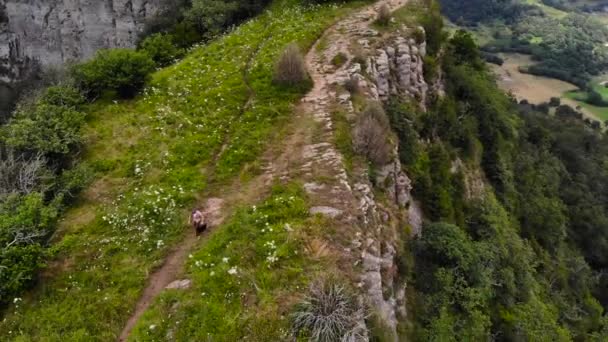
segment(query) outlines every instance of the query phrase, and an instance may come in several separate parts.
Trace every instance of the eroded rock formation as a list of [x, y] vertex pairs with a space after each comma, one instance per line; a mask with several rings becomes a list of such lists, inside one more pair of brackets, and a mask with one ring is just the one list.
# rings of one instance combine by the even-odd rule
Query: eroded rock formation
[[368, 58], [367, 65], [367, 73], [375, 82], [378, 97], [385, 102], [390, 96], [399, 95], [414, 98], [421, 104], [426, 103], [427, 93], [429, 88], [423, 77], [423, 59], [426, 54], [426, 41], [419, 44], [412, 38], [406, 38], [402, 36], [398, 36], [386, 42], [381, 48], [378, 48], [375, 54]]
[[51, 65], [58, 65], [71, 61], [91, 57], [100, 48], [133, 47], [147, 20], [157, 14], [168, 0], [0, 0], [0, 82], [9, 83], [20, 80], [34, 63], [39, 63], [44, 66]]

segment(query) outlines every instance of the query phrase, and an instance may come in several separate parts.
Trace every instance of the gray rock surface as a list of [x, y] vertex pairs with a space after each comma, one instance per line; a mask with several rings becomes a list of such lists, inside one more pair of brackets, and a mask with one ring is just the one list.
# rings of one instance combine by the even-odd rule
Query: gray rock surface
[[183, 279], [185, 280], [178, 280], [171, 282], [168, 286], [167, 284], [166, 289], [188, 289], [191, 287], [192, 283], [192, 281], [188, 279]]
[[147, 20], [159, 13], [164, 3], [169, 4], [170, 0], [0, 0], [0, 81], [7, 83], [19, 80], [31, 65], [37, 62], [44, 66], [59, 65], [69, 61], [86, 59], [102, 48], [133, 47]]
[[426, 43], [417, 44], [413, 40], [400, 37], [395, 37], [392, 41], [376, 51], [375, 55], [369, 58], [367, 62], [367, 72], [375, 83], [379, 99], [385, 101], [392, 95], [397, 95], [416, 98], [423, 108], [426, 100], [429, 87], [423, 77], [423, 59], [426, 54]]

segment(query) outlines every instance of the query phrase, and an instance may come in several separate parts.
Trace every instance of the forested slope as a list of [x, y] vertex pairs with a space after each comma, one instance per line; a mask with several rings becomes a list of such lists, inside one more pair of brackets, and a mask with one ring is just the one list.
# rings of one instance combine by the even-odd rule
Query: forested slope
[[[608, 230], [606, 224], [608, 204], [605, 196], [608, 183], [606, 164], [607, 140], [605, 135], [589, 128], [577, 116], [560, 115], [553, 117], [535, 110], [534, 106], [519, 105], [496, 87], [470, 35], [459, 30], [447, 43], [442, 61], [446, 84], [446, 96], [437, 100], [427, 113], [410, 116], [414, 124], [408, 128], [400, 125], [398, 131], [403, 147], [406, 142], [413, 154], [403, 160], [414, 178], [414, 193], [423, 202], [429, 221], [420, 237], [412, 242], [414, 264], [409, 271], [417, 290], [417, 321], [423, 329], [419, 331], [421, 340], [436, 338], [440, 340], [477, 340], [482, 339], [552, 341], [561, 340], [602, 340], [606, 338], [605, 293], [605, 255]], [[395, 104], [392, 118], [409, 113], [402, 105]], [[481, 176], [474, 171], [479, 168], [484, 171]], [[487, 185], [480, 189], [479, 181]]]

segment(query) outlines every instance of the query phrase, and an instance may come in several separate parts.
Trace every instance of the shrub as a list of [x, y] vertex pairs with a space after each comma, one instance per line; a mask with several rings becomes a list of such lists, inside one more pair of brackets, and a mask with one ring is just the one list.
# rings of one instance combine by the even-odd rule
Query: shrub
[[145, 39], [140, 43], [139, 50], [144, 52], [150, 56], [157, 66], [162, 67], [172, 64], [177, 59], [183, 56], [184, 50], [175, 46], [174, 42], [174, 38], [172, 35], [168, 34], [157, 33], [150, 36]]
[[351, 63], [354, 64], [358, 64], [360, 65], [362, 70], [366, 70], [367, 66], [367, 62], [365, 57], [362, 55], [359, 54], [354, 56]]
[[33, 193], [25, 196], [12, 195], [0, 202], [0, 305], [6, 303], [14, 298], [26, 287], [31, 284], [38, 269], [43, 266], [44, 251], [42, 245], [57, 217], [57, 209], [52, 205], [48, 206], [44, 204], [43, 194]]
[[608, 102], [604, 100], [601, 94], [595, 90], [593, 89], [589, 89], [587, 97], [585, 101], [586, 102], [592, 105], [602, 107], [606, 107], [608, 106]]
[[100, 50], [92, 60], [75, 66], [72, 73], [79, 87], [89, 96], [94, 96], [99, 94], [105, 90], [116, 91], [120, 97], [127, 98], [133, 97], [144, 85], [155, 66], [154, 61], [146, 53], [127, 49], [111, 49], [109, 50]]
[[504, 60], [496, 54], [485, 52], [482, 51], [481, 54], [482, 57], [486, 62], [491, 63], [496, 65], [501, 66], [504, 64]]
[[31, 157], [17, 154], [11, 150], [5, 153], [0, 152], [0, 201], [6, 196], [12, 194], [28, 194], [34, 190], [37, 186], [39, 181], [46, 172], [46, 159], [39, 154]]
[[232, 23], [235, 15], [239, 8], [239, 3], [235, 1], [201, 0], [194, 0], [190, 9], [185, 12], [185, 19], [195, 27], [199, 33], [203, 34], [205, 38], [209, 39], [218, 34], [228, 25]]
[[535, 109], [540, 112], [544, 114], [549, 114], [549, 111], [550, 107], [548, 103], [544, 102], [535, 106]]
[[561, 105], [561, 99], [558, 97], [551, 97], [549, 102], [549, 106], [553, 107], [557, 107]]
[[376, 18], [376, 23], [380, 25], [385, 26], [389, 25], [389, 24], [391, 20], [391, 13], [390, 9], [387, 4], [383, 4], [378, 10], [377, 19]]
[[567, 105], [561, 105], [557, 107], [555, 115], [559, 118], [564, 119], [575, 119], [582, 120], [583, 116], [582, 113], [579, 112], [571, 107]]
[[332, 58], [331, 63], [338, 68], [342, 66], [348, 61], [348, 57], [343, 52], [339, 52], [337, 55]]
[[324, 281], [319, 281], [311, 285], [308, 296], [297, 306], [296, 310], [293, 314], [293, 322], [292, 326], [293, 332], [296, 337], [303, 336], [308, 336], [310, 341], [323, 342], [346, 341], [362, 341], [365, 335], [365, 326], [360, 324], [364, 318], [364, 310], [357, 305], [352, 295], [347, 292], [344, 286], [336, 284], [330, 284]]
[[423, 28], [417, 28], [413, 30], [412, 35], [417, 44], [422, 44], [426, 39], [426, 34]]
[[430, 55], [428, 55], [423, 57], [423, 76], [426, 82], [430, 84], [434, 82], [439, 73], [439, 63], [438, 63], [436, 58]]
[[300, 84], [304, 82], [308, 79], [304, 58], [297, 44], [293, 43], [288, 45], [282, 54], [276, 66], [275, 71], [274, 79], [277, 83], [291, 86]]
[[79, 90], [74, 87], [65, 85], [58, 85], [56, 86], [51, 86], [47, 88], [39, 95], [38, 100], [40, 103], [44, 103], [49, 105], [58, 106], [69, 108], [79, 109], [81, 105], [85, 104], [85, 99]]
[[41, 102], [34, 105], [19, 109], [12, 120], [6, 125], [2, 131], [6, 144], [11, 147], [21, 150], [30, 151], [36, 151], [45, 154], [53, 153], [60, 154], [67, 154], [82, 141], [80, 131], [85, 119], [85, 114], [74, 109]]
[[359, 80], [355, 77], [351, 76], [344, 84], [344, 88], [352, 94], [356, 94], [360, 93], [361, 89], [360, 90]]
[[357, 152], [364, 155], [373, 163], [377, 165], [384, 165], [391, 161], [393, 151], [393, 147], [390, 138], [390, 123], [380, 103], [374, 102], [369, 104], [359, 117], [356, 123], [354, 134], [354, 147]]

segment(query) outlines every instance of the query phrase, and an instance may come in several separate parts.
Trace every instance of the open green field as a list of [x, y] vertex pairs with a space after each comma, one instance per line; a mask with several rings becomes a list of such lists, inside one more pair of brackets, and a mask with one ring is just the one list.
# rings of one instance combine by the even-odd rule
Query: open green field
[[[588, 96], [586, 92], [579, 90], [573, 90], [571, 91], [567, 91], [563, 93], [564, 98], [570, 99], [577, 102], [575, 103], [585, 109], [591, 112], [599, 119], [604, 123], [608, 118], [608, 107], [604, 107], [594, 106], [584, 101]], [[604, 101], [608, 101], [608, 88], [603, 85], [603, 84], [606, 79], [606, 75], [602, 75], [597, 77], [591, 82], [590, 86], [598, 93], [603, 97]]]
[[563, 94], [565, 98], [575, 101], [577, 104], [579, 106], [587, 111], [591, 112], [593, 115], [595, 117], [604, 123], [608, 118], [608, 107], [600, 107], [592, 105], [583, 101], [586, 96], [586, 93], [579, 91], [571, 91]]
[[[597, 107], [588, 104], [583, 101], [585, 93], [577, 89], [577, 87], [569, 83], [547, 77], [532, 75], [520, 72], [519, 68], [531, 65], [533, 62], [529, 56], [520, 54], [506, 53], [499, 54], [504, 60], [503, 66], [489, 65], [496, 76], [498, 85], [504, 90], [510, 93], [519, 100], [526, 99], [531, 103], [538, 104], [549, 101], [553, 97], [561, 98], [563, 104], [569, 105], [575, 108], [580, 107], [580, 111], [588, 117], [603, 122], [608, 119], [608, 108]], [[598, 80], [593, 87], [608, 100], [608, 89], [600, 85]]]
[[[183, 238], [189, 210], [213, 189], [235, 179], [247, 179], [247, 173], [256, 172], [255, 161], [278, 126], [289, 118], [294, 104], [306, 90], [274, 86], [272, 80], [275, 60], [289, 42], [296, 42], [304, 49], [309, 48], [318, 36], [341, 15], [348, 11], [348, 7], [333, 5], [299, 6], [296, 1], [285, 0], [276, 2], [266, 13], [246, 23], [210, 44], [193, 48], [187, 57], [175, 65], [157, 72], [142, 96], [130, 101], [98, 102], [90, 106], [87, 126], [85, 162], [96, 171], [96, 180], [63, 219], [52, 248], [54, 257], [35, 290], [9, 307], [0, 326], [0, 341], [112, 341], [117, 337], [131, 313], [151, 272], [160, 265], [172, 247]], [[229, 229], [216, 239], [226, 241], [242, 231]], [[219, 241], [203, 251], [216, 249]], [[227, 317], [214, 316], [218, 319], [231, 319]], [[354, 8], [361, 3], [349, 3]]]

